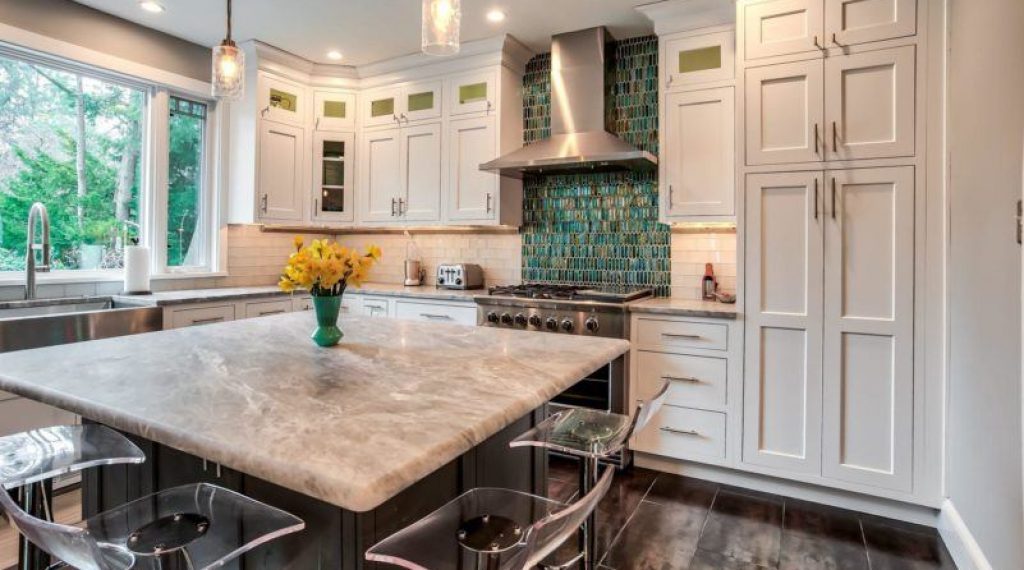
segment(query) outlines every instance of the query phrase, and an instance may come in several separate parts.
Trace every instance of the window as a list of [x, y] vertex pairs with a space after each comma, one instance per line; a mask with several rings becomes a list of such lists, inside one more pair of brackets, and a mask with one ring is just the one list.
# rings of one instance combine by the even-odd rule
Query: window
[[205, 232], [200, 230], [206, 227], [204, 218], [205, 184], [204, 154], [206, 135], [207, 104], [172, 96], [169, 102], [168, 188], [167, 213], [167, 267], [193, 267], [206, 265], [205, 254]]
[[164, 87], [44, 56], [9, 50], [0, 43], [0, 273], [25, 270], [27, 216], [33, 202], [42, 202], [49, 212], [53, 270], [118, 270], [123, 268], [124, 246], [137, 240], [151, 247], [155, 273], [212, 271], [216, 263], [217, 227], [211, 160], [216, 113], [212, 103], [197, 97], [170, 92]]
[[63, 69], [0, 56], [0, 272], [25, 269], [27, 214], [33, 202], [42, 202], [48, 209], [51, 231], [53, 269], [115, 269], [123, 267], [123, 247], [128, 240], [139, 237], [143, 137], [147, 98], [144, 90]]

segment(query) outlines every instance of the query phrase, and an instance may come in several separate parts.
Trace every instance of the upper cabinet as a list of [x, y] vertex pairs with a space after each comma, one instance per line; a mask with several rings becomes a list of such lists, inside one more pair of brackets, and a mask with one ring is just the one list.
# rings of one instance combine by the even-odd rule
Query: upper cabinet
[[314, 164], [313, 173], [313, 220], [328, 222], [333, 221], [350, 222], [354, 220], [354, 203], [353, 198], [355, 165], [353, 158], [355, 151], [355, 133], [317, 131], [313, 137]]
[[430, 80], [377, 88], [363, 95], [362, 125], [367, 127], [404, 125], [426, 120], [440, 120], [442, 113], [442, 90], [443, 82], [439, 80]]
[[262, 72], [259, 74], [258, 103], [261, 118], [277, 122], [299, 126], [305, 126], [306, 120], [307, 90], [300, 84]]
[[399, 121], [399, 111], [401, 103], [402, 89], [397, 87], [387, 87], [362, 93], [362, 102], [361, 121], [363, 127], [397, 125]]
[[673, 93], [667, 96], [664, 110], [666, 134], [660, 156], [664, 174], [661, 178], [668, 188], [662, 210], [666, 219], [671, 220], [696, 216], [734, 216], [735, 177], [734, 120], [734, 87], [722, 88]]
[[496, 211], [495, 199], [498, 193], [501, 179], [492, 173], [481, 171], [479, 165], [495, 156], [498, 143], [494, 117], [481, 117], [452, 121], [448, 130], [448, 151], [451, 182], [449, 194], [448, 217], [453, 220], [490, 221], [494, 219]]
[[744, 27], [744, 57], [748, 60], [798, 54], [811, 54], [824, 55], [829, 48], [840, 48], [865, 43], [914, 35], [916, 31], [916, 0], [765, 0], [744, 3], [739, 10]]
[[746, 91], [746, 152], [748, 164], [765, 164], [811, 162], [824, 160], [823, 140], [824, 90], [823, 68], [821, 60], [808, 60], [799, 62], [752, 68], [747, 69], [745, 79]]
[[306, 160], [305, 133], [302, 128], [265, 121], [260, 125], [258, 153], [259, 175], [257, 179], [258, 216], [261, 221], [303, 221], [304, 209]]
[[495, 109], [497, 100], [497, 72], [491, 68], [486, 70], [466, 73], [448, 79], [448, 93], [450, 94], [449, 113], [454, 116], [487, 113]]
[[684, 87], [695, 84], [734, 79], [735, 57], [735, 32], [729, 31], [696, 35], [678, 35], [663, 42], [663, 49], [667, 52], [662, 59], [661, 73], [666, 87], [670, 89]]
[[327, 90], [314, 90], [314, 131], [353, 131], [356, 127], [356, 93], [347, 91]]

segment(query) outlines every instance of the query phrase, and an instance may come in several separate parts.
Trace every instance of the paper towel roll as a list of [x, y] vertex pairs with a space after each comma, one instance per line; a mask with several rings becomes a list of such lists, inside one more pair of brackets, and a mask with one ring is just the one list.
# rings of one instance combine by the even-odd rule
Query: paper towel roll
[[126, 293], [146, 293], [150, 292], [150, 272], [149, 251], [149, 247], [132, 245], [125, 248], [124, 288]]

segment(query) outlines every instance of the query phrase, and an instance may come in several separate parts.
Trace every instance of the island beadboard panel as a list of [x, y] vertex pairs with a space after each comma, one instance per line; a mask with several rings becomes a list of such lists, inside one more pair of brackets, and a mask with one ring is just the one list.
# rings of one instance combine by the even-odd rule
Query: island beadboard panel
[[[658, 295], [669, 295], [671, 291], [671, 256], [672, 238], [668, 225], [658, 223], [657, 172], [643, 173], [599, 173], [531, 177], [524, 181], [524, 224], [521, 230], [522, 242], [523, 280], [532, 282], [565, 283], [600, 286], [627, 285], [654, 287]], [[607, 47], [608, 63], [606, 85], [606, 125], [610, 131], [639, 147], [657, 154], [658, 92], [658, 43], [655, 35], [616, 42]], [[524, 139], [527, 144], [550, 136], [550, 78], [551, 58], [549, 53], [536, 56], [528, 65], [524, 81]]]

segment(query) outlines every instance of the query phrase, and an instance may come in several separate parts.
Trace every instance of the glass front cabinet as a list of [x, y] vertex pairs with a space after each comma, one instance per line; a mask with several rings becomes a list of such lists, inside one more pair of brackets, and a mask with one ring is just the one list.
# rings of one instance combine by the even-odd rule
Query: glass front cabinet
[[356, 112], [356, 94], [350, 92], [323, 90], [319, 90], [314, 93], [314, 131], [353, 131], [356, 126], [355, 116]]
[[307, 92], [304, 87], [291, 81], [264, 73], [260, 73], [259, 80], [258, 107], [261, 118], [279, 123], [292, 125], [301, 127], [305, 126], [307, 116], [306, 103]]
[[664, 41], [665, 56], [663, 60], [662, 76], [665, 82], [665, 87], [672, 90], [709, 82], [733, 80], [735, 72], [734, 53], [735, 47], [734, 31], [695, 35], [691, 33], [671, 36]]
[[341, 133], [318, 131], [313, 135], [314, 155], [313, 188], [312, 207], [314, 221], [331, 222], [354, 222], [354, 206], [353, 202], [355, 133]]

